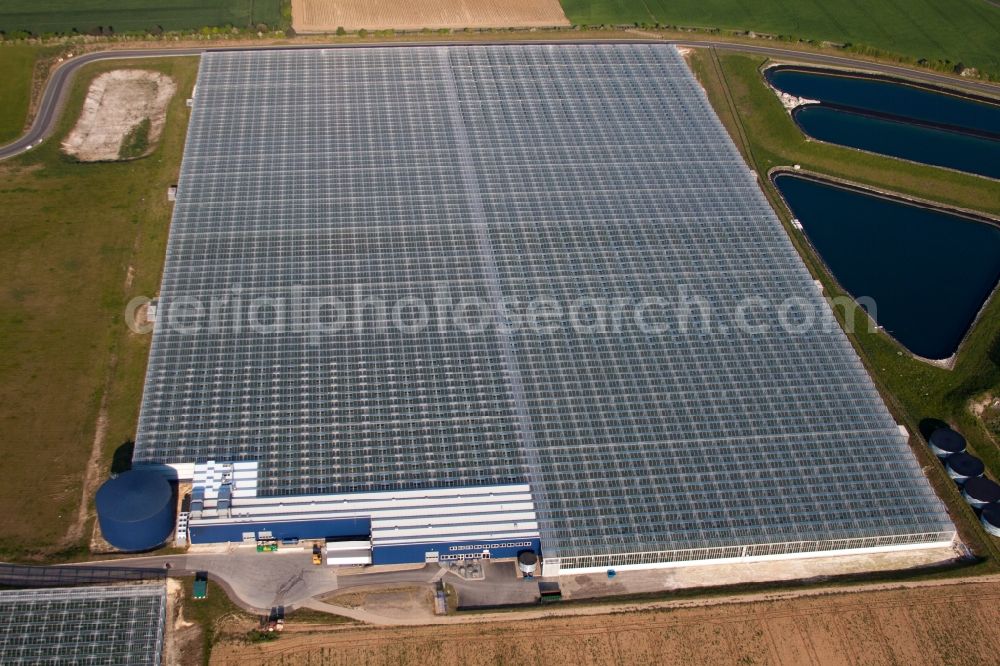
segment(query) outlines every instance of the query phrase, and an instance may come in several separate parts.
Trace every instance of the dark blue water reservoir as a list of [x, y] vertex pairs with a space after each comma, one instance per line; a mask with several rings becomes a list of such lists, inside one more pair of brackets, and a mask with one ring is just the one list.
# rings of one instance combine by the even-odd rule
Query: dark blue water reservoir
[[99, 523], [105, 539], [113, 546], [124, 551], [140, 551], [152, 549], [164, 543], [170, 535], [174, 527], [175, 501], [170, 483], [161, 473], [148, 470], [130, 470], [110, 479], [101, 486], [96, 495], [96, 505]]

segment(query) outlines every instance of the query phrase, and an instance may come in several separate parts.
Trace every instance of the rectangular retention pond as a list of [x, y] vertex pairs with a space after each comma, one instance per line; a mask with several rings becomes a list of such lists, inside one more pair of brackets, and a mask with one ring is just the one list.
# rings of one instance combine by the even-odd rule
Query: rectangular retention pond
[[797, 124], [809, 136], [827, 142], [935, 166], [944, 167], [993, 178], [1000, 178], [1000, 141], [955, 131], [883, 118], [821, 105], [806, 105], [795, 110], [794, 117]]
[[780, 174], [773, 180], [811, 242], [842, 287], [855, 298], [873, 298], [877, 310], [870, 313], [881, 326], [914, 354], [929, 359], [946, 359], [953, 355], [1000, 277], [1000, 228], [959, 216], [856, 191], [804, 177]]
[[781, 91], [803, 98], [822, 102], [798, 107], [793, 114], [796, 122], [805, 134], [818, 140], [931, 165], [949, 168], [994, 178], [1000, 178], [1000, 104], [984, 98], [963, 97], [941, 90], [924, 88], [892, 80], [884, 80], [859, 74], [850, 75], [780, 66], [768, 70], [765, 75], [770, 84]]
[[916, 121], [957, 127], [972, 131], [995, 133], [1000, 132], [1000, 102], [951, 94], [946, 91], [863, 75], [848, 75], [809, 68], [779, 66], [768, 69], [766, 75], [769, 82], [780, 90], [802, 98], [820, 100], [825, 103], [883, 114], [887, 114]]

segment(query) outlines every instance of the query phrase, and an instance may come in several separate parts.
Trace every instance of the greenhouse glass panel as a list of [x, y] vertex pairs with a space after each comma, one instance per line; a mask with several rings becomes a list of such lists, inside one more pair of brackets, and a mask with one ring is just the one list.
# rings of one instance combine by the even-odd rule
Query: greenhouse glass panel
[[137, 462], [258, 461], [258, 491], [264, 496], [531, 483], [546, 557], [571, 557], [858, 539], [947, 532], [954, 529], [857, 356], [681, 55], [667, 44], [431, 46], [205, 53], [202, 60], [171, 231], [137, 440]]
[[140, 665], [158, 666], [161, 662], [166, 602], [165, 585], [154, 584], [20, 590], [0, 590], [0, 613], [4, 619], [0, 626], [0, 663], [7, 665], [23, 664]]

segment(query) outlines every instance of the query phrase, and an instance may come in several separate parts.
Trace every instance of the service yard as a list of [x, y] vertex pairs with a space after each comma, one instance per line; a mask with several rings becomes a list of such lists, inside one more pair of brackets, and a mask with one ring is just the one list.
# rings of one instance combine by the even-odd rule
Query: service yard
[[523, 28], [565, 26], [569, 25], [558, 0], [415, 0], [408, 2], [368, 2], [364, 0], [292, 0], [293, 28], [300, 33], [333, 32], [339, 28], [353, 31], [361, 29], [374, 30], [392, 29], [401, 30], [480, 28]]
[[212, 652], [212, 664], [428, 664], [455, 665], [540, 663], [558, 665], [624, 663], [647, 664], [682, 663], [738, 664], [950, 664], [960, 657], [962, 663], [995, 663], [994, 643], [998, 637], [1000, 582], [967, 583], [910, 589], [893, 589], [736, 603], [704, 602], [698, 606], [650, 611], [634, 611], [605, 615], [569, 616], [530, 620], [513, 614], [508, 621], [437, 627], [396, 629], [290, 622], [278, 640], [251, 644], [240, 633], [223, 636]]

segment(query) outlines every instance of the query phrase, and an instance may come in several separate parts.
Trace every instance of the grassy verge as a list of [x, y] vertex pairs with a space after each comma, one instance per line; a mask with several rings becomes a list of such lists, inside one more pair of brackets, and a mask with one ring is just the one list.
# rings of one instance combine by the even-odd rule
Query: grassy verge
[[[100, 478], [105, 477], [115, 449], [131, 439], [136, 424], [150, 336], [134, 336], [123, 325], [124, 304], [135, 295], [156, 293], [160, 280], [170, 215], [165, 189], [177, 179], [188, 115], [185, 103], [198, 69], [195, 57], [94, 64], [76, 77], [58, 132], [35, 151], [0, 164], [0, 323], [0, 449], [6, 473], [0, 500], [6, 509], [0, 517], [0, 558], [52, 556], [53, 552], [78, 550], [90, 537], [90, 524], [72, 538], [85, 475], [103, 402]], [[58, 143], [78, 117], [89, 82], [99, 73], [122, 67], [152, 68], [172, 76], [178, 85], [160, 144], [148, 157], [127, 163], [81, 164], [61, 155]]]
[[994, 73], [1000, 72], [1000, 50], [997, 46], [997, 36], [1000, 32], [1000, 9], [983, 0], [956, 0], [944, 6], [931, 0], [916, 0], [906, 3], [858, 0], [827, 2], [823, 0], [756, 0], [752, 3], [734, 0], [561, 0], [568, 19], [576, 25], [625, 24], [685, 26], [707, 28], [750, 30], [772, 35], [868, 46], [917, 59], [938, 60], [975, 67]]
[[300, 608], [286, 614], [286, 623], [290, 624], [293, 623], [315, 625], [328, 625], [361, 624], [351, 618], [332, 613], [328, 613], [307, 608]]
[[24, 45], [0, 45], [0, 145], [6, 144], [20, 136], [24, 127], [31, 99], [33, 73], [36, 61], [44, 50], [39, 47]]
[[[711, 50], [698, 50], [692, 57], [692, 64], [722, 120], [751, 164], [757, 169], [766, 194], [784, 222], [792, 240], [814, 276], [821, 280], [828, 294], [835, 296], [845, 295], [800, 233], [791, 228], [790, 217], [766, 174], [772, 167], [798, 163], [811, 170], [887, 189], [995, 214], [1000, 211], [995, 182], [807, 140], [764, 82], [759, 70], [765, 61], [757, 57], [737, 55], [716, 56]], [[966, 434], [975, 453], [982, 457], [994, 474], [1000, 475], [1000, 453], [967, 408], [970, 398], [1000, 383], [1000, 298], [992, 298], [965, 342], [951, 371], [916, 360], [887, 335], [860, 326], [849, 336], [898, 420], [912, 431], [927, 434], [937, 419], [954, 423]], [[964, 538], [977, 554], [992, 558], [990, 569], [998, 567], [996, 544], [979, 528], [977, 519], [926, 447], [919, 443], [914, 449], [922, 465], [929, 469], [931, 481], [940, 496], [946, 500]]]
[[[283, 634], [263, 632], [258, 628], [260, 618], [242, 609], [228, 597], [226, 590], [215, 582], [209, 581], [207, 595], [204, 599], [194, 600], [192, 578], [182, 578], [183, 592], [182, 599], [184, 620], [196, 625], [199, 629], [200, 653], [202, 663], [209, 665], [213, 649], [222, 641], [245, 643], [267, 642], [280, 639]], [[296, 625], [310, 625], [318, 628], [334, 626], [361, 625], [352, 619], [342, 616], [303, 608], [287, 613], [285, 617], [286, 628]]]
[[200, 630], [202, 663], [209, 664], [213, 647], [221, 640], [229, 637], [223, 625], [226, 620], [231, 619], [242, 625], [255, 625], [257, 618], [244, 610], [231, 601], [223, 588], [209, 580], [207, 595], [204, 599], [193, 599], [192, 579], [185, 578], [181, 580], [183, 586], [183, 616], [185, 620], [198, 626]]

